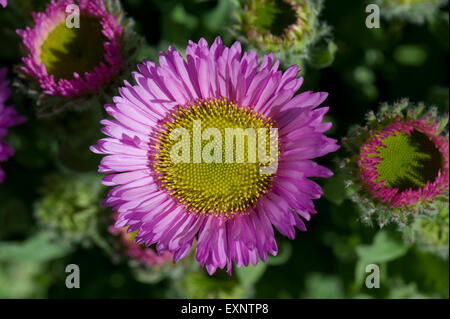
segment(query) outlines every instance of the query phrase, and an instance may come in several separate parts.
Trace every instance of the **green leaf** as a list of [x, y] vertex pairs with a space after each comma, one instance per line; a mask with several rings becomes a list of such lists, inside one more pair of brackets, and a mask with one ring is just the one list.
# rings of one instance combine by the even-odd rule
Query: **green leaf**
[[258, 281], [263, 275], [267, 267], [267, 263], [259, 262], [256, 267], [251, 264], [250, 263], [248, 267], [243, 267], [237, 268], [236, 272], [239, 279], [241, 283], [245, 286], [252, 286], [258, 282]]
[[346, 176], [343, 174], [338, 174], [328, 179], [323, 188], [323, 196], [328, 200], [337, 205], [341, 205], [347, 196], [349, 194], [350, 190], [346, 188], [345, 184]]
[[372, 245], [361, 245], [356, 248], [356, 251], [359, 258], [369, 263], [383, 263], [391, 261], [396, 259], [406, 254], [409, 248], [409, 246], [402, 241], [395, 238], [386, 231], [381, 231], [377, 233], [377, 234]]

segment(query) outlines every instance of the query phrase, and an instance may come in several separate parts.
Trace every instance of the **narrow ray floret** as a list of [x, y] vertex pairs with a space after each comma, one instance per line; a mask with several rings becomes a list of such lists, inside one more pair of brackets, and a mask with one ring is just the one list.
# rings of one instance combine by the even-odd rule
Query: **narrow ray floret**
[[0, 0], [0, 4], [4, 9], [6, 7], [8, 3], [7, 0]]
[[302, 218], [308, 220], [315, 211], [313, 201], [321, 196], [323, 190], [308, 177], [331, 177], [333, 172], [311, 160], [339, 149], [335, 140], [323, 135], [332, 125], [321, 122], [329, 107], [316, 108], [327, 98], [327, 93], [310, 91], [295, 95], [303, 82], [297, 66], [292, 66], [284, 72], [278, 70], [279, 61], [266, 54], [259, 65], [256, 52], [242, 52], [239, 41], [229, 47], [224, 46], [218, 36], [211, 46], [202, 38], [198, 43], [188, 42], [185, 58], [172, 47], [160, 53], [159, 65], [145, 59], [133, 75], [136, 85], [125, 82], [125, 86], [119, 89], [120, 96], [113, 97], [114, 104], [106, 105], [105, 109], [112, 118], [103, 120], [102, 132], [108, 136], [91, 148], [92, 152], [108, 155], [102, 159], [98, 171], [107, 174], [102, 181], [105, 185], [114, 186], [103, 203], [118, 212], [116, 227], [126, 227], [129, 232], [137, 231], [135, 239], [137, 244], [154, 245], [159, 253], [168, 251], [174, 254], [174, 262], [185, 257], [195, 243], [196, 259], [210, 274], [225, 266], [230, 274], [233, 262], [239, 267], [257, 264], [259, 259], [266, 262], [268, 254], [277, 255], [273, 226], [284, 235], [294, 240], [296, 227], [302, 231], [307, 230]]
[[[25, 121], [25, 117], [19, 115], [17, 111], [14, 107], [5, 105], [6, 101], [10, 98], [11, 92], [8, 87], [7, 72], [7, 68], [0, 68], [0, 162], [4, 162], [11, 156], [14, 154], [14, 151], [4, 140], [8, 132], [8, 128], [19, 124]], [[0, 183], [4, 182], [5, 174], [0, 165]]]

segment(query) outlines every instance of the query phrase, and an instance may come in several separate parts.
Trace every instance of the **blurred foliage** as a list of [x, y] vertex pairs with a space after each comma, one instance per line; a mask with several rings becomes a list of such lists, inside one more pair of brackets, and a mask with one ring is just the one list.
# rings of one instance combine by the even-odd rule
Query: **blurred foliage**
[[[318, 160], [321, 164], [333, 168], [337, 175], [328, 180], [317, 179], [324, 188], [324, 196], [315, 202], [318, 213], [307, 224], [308, 232], [297, 232], [294, 242], [277, 235], [279, 255], [255, 266], [233, 270], [231, 277], [221, 270], [211, 277], [191, 259], [186, 265], [170, 265], [171, 276], [155, 279], [148, 274], [134, 271], [127, 262], [117, 262], [108, 251], [109, 243], [104, 241], [112, 212], [99, 207], [105, 192], [98, 182], [100, 176], [95, 173], [99, 158], [89, 152], [88, 146], [94, 144], [100, 133], [98, 121], [102, 116], [93, 108], [80, 112], [68, 112], [49, 119], [37, 119], [31, 100], [15, 91], [9, 104], [14, 104], [30, 121], [11, 130], [7, 141], [16, 149], [16, 155], [1, 166], [7, 171], [6, 182], [0, 185], [0, 298], [248, 298], [449, 298], [449, 259], [421, 249], [420, 245], [404, 243], [396, 228], [389, 226], [382, 230], [361, 223], [355, 207], [346, 197], [345, 185], [333, 158], [343, 156], [342, 151]], [[307, 68], [302, 90], [326, 91], [330, 94], [325, 103], [330, 109], [326, 119], [334, 124], [329, 136], [339, 139], [346, 134], [350, 125], [364, 122], [364, 114], [377, 108], [381, 101], [396, 101], [403, 96], [437, 106], [441, 112], [449, 112], [448, 79], [448, 4], [422, 24], [413, 24], [400, 18], [381, 21], [379, 30], [365, 28], [365, 1], [344, 0], [324, 1], [322, 18], [332, 29], [334, 41], [333, 47], [321, 52], [333, 52], [334, 62], [324, 69]], [[198, 41], [201, 36], [210, 42], [219, 34], [227, 46], [235, 40], [229, 32], [232, 16], [230, 0], [122, 0], [124, 8], [136, 22], [136, 31], [147, 40], [138, 51], [138, 59], [157, 60], [159, 51], [172, 44], [182, 52], [188, 40]], [[14, 66], [20, 63], [20, 41], [14, 30], [30, 24], [29, 10], [43, 9], [47, 0], [12, 0], [6, 9], [0, 9], [0, 65]], [[65, 285], [65, 266], [72, 263], [79, 265], [81, 272], [81, 289], [67, 289]], [[379, 264], [381, 281], [379, 289], [365, 288], [366, 264]], [[316, 55], [319, 62], [328, 61], [328, 57]], [[88, 237], [90, 245], [82, 245]]]
[[35, 204], [35, 216], [39, 225], [44, 228], [54, 231], [59, 236], [80, 244], [88, 244], [92, 242], [101, 241], [99, 223], [103, 220], [103, 226], [106, 226], [105, 217], [105, 210], [100, 204], [99, 199], [103, 193], [104, 188], [100, 182], [100, 175], [93, 173], [81, 173], [75, 174], [67, 173], [59, 175], [50, 175], [45, 178], [44, 184], [41, 188], [42, 198]]
[[185, 298], [225, 298], [227, 299], [246, 298], [251, 296], [251, 287], [244, 283], [242, 286], [238, 280], [237, 282], [235, 277], [228, 278], [228, 275], [224, 274], [211, 278], [206, 272], [189, 272], [182, 278], [175, 283], [175, 290], [177, 294], [171, 297]]

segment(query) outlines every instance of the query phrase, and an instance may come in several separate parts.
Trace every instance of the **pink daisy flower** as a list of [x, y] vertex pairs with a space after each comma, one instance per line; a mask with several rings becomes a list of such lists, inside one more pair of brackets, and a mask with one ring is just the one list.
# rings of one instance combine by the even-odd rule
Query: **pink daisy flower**
[[0, 0], [0, 4], [4, 9], [6, 7], [8, 3], [7, 0]]
[[[361, 147], [359, 166], [361, 170], [360, 177], [364, 182], [373, 197], [393, 207], [411, 206], [421, 201], [429, 201], [444, 191], [449, 186], [449, 150], [448, 139], [436, 134], [437, 123], [427, 123], [425, 119], [403, 121], [398, 117], [395, 122], [377, 132], [371, 132], [371, 138]], [[409, 162], [405, 161], [405, 155], [409, 155]], [[403, 154], [396, 154], [396, 151], [403, 152]]]
[[[133, 74], [136, 85], [125, 82], [125, 86], [119, 89], [120, 96], [113, 97], [114, 104], [105, 106], [106, 111], [115, 119], [102, 120], [103, 131], [107, 136], [90, 149], [96, 153], [109, 155], [102, 159], [98, 172], [109, 174], [102, 179], [103, 184], [116, 187], [110, 191], [104, 203], [119, 213], [115, 227], [126, 227], [129, 232], [137, 231], [136, 244], [155, 245], [158, 252], [168, 251], [174, 254], [174, 263], [186, 256], [196, 240], [196, 259], [211, 274], [224, 266], [231, 275], [232, 261], [238, 267], [258, 264], [259, 258], [266, 263], [268, 254], [277, 255], [277, 248], [273, 227], [290, 239], [295, 239], [295, 227], [302, 231], [306, 230], [303, 219], [310, 220], [311, 214], [315, 214], [313, 199], [319, 199], [323, 190], [308, 177], [331, 177], [333, 172], [311, 160], [337, 150], [336, 140], [327, 138], [323, 133], [331, 127], [331, 123], [321, 123], [329, 107], [316, 108], [327, 98], [327, 93], [305, 92], [295, 96], [304, 79], [298, 77], [298, 66], [292, 66], [284, 72], [278, 70], [279, 62], [270, 55], [264, 56], [261, 65], [255, 52], [242, 54], [239, 41], [228, 47], [224, 46], [218, 36], [211, 46], [202, 38], [198, 43], [188, 42], [185, 59], [172, 47], [160, 53], [159, 66], [148, 60], [144, 61]], [[251, 146], [249, 135], [245, 144], [243, 136], [240, 152], [236, 135], [236, 160], [233, 153], [228, 159], [227, 146], [218, 139], [229, 130], [248, 129], [270, 133], [269, 142], [266, 135], [258, 142], [258, 161], [252, 161], [252, 154], [257, 150]], [[175, 142], [174, 135], [181, 134], [181, 141]], [[199, 130], [202, 137], [201, 141], [195, 140]], [[220, 149], [225, 145], [225, 155]]]
[[[161, 266], [165, 264], [173, 258], [173, 254], [167, 251], [163, 252], [160, 256], [153, 248], [139, 245], [134, 242], [134, 238], [136, 231], [131, 233], [127, 232], [125, 228], [117, 228], [112, 225], [108, 229], [111, 234], [120, 237], [121, 244], [125, 251], [126, 255], [132, 259], [137, 261], [148, 267]], [[114, 222], [118, 218], [116, 213], [114, 216]]]
[[70, 6], [76, 3], [72, 0], [52, 0], [42, 13], [32, 13], [35, 25], [24, 30], [16, 30], [23, 40], [23, 45], [28, 54], [23, 59], [24, 64], [22, 71], [37, 81], [44, 94], [71, 98], [76, 97], [89, 93], [96, 93], [107, 83], [113, 80], [118, 74], [123, 63], [120, 43], [123, 29], [114, 15], [107, 11], [102, 0], [80, 0], [76, 2], [79, 8], [79, 29], [75, 24], [77, 19], [72, 16], [76, 14]]
[[[0, 162], [6, 161], [10, 156], [14, 155], [14, 150], [2, 139], [7, 135], [9, 127], [19, 124], [25, 121], [24, 117], [18, 115], [16, 109], [11, 106], [6, 106], [5, 103], [11, 94], [11, 92], [8, 86], [8, 81], [6, 77], [7, 73], [7, 68], [0, 68]], [[0, 184], [4, 181], [5, 174], [0, 166]]]

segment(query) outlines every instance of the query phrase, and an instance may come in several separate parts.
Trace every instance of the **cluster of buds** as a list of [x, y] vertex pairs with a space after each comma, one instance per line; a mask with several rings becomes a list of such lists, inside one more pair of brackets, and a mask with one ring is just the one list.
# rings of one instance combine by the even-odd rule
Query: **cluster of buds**
[[79, 109], [87, 108], [91, 105], [105, 104], [115, 92], [115, 88], [129, 75], [131, 69], [135, 67], [135, 55], [141, 41], [140, 37], [133, 31], [134, 21], [126, 17], [119, 0], [81, 0], [76, 3], [72, 0], [56, 1], [52, 0], [47, 6], [44, 12], [32, 12], [34, 25], [17, 32], [22, 39], [24, 55], [22, 59], [23, 65], [16, 67], [17, 78], [15, 84], [23, 93], [32, 97], [36, 102], [38, 115], [45, 116], [68, 109]]

